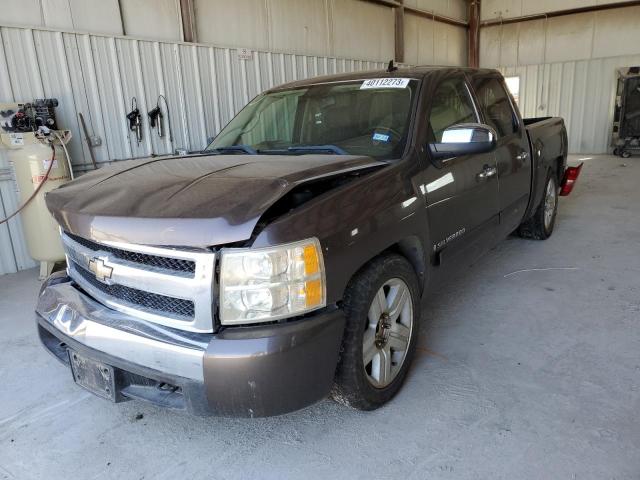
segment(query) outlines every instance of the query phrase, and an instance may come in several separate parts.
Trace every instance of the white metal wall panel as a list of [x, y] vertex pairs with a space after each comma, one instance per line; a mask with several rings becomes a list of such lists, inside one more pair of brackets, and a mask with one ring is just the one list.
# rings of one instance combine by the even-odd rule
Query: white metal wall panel
[[610, 140], [617, 78], [617, 69], [627, 67], [640, 65], [640, 55], [576, 61], [550, 64], [502, 67], [500, 69], [505, 76], [520, 76], [520, 109], [524, 117], [559, 116], [564, 118], [567, 126], [570, 153], [587, 154], [608, 153]]
[[[609, 147], [618, 68], [640, 65], [640, 6], [630, 6], [604, 11], [587, 13], [490, 27], [481, 29], [480, 64], [484, 67], [500, 68], [505, 74], [520, 76], [520, 107], [525, 116], [559, 115], [565, 118], [569, 133], [570, 153], [606, 153]], [[532, 2], [517, 0], [487, 0], [483, 5], [483, 13], [501, 10], [504, 16], [534, 13], [535, 8], [553, 8], [554, 2]], [[589, 0], [589, 4], [608, 2]]]
[[[42, 9], [41, 21], [44, 21], [43, 26], [52, 28], [69, 29], [73, 29], [73, 17], [70, 0], [48, 0], [39, 2]], [[22, 25], [40, 25], [40, 23], [24, 22], [23, 20]]]
[[[392, 9], [388, 6], [353, 0], [241, 0], [229, 1], [194, 0], [197, 36], [200, 42], [237, 47], [258, 48], [308, 55], [369, 58], [381, 61], [394, 58], [394, 31], [395, 17]], [[410, 5], [458, 18], [466, 16], [466, 0], [412, 0]], [[465, 28], [453, 27], [463, 32]]]
[[159, 40], [178, 41], [182, 39], [182, 34], [180, 18], [180, 0], [122, 0], [119, 3], [121, 11], [124, 32], [135, 37]]
[[347, 57], [354, 57], [358, 56], [381, 60], [394, 58], [395, 17], [393, 10], [385, 6], [351, 0], [332, 0], [330, 9], [332, 32], [333, 51], [335, 55]]
[[404, 0], [404, 5], [416, 8], [461, 20], [467, 20], [467, 11], [468, 5], [466, 0]]
[[[28, 26], [66, 29], [116, 35], [122, 34], [122, 22], [120, 16], [120, 9], [118, 0], [0, 0], [0, 11], [2, 15], [1, 22], [6, 25]], [[140, 4], [140, 0], [129, 0], [134, 4]], [[152, 0], [156, 2], [161, 0]]]
[[[21, 223], [19, 216], [13, 218], [4, 224], [0, 225], [0, 274], [6, 273], [10, 273], [29, 268], [35, 267], [36, 263], [31, 259], [27, 251], [26, 245]], [[0, 218], [4, 218], [14, 212], [18, 207], [17, 189], [13, 170], [9, 168], [9, 164], [3, 152], [0, 152]]]
[[78, 30], [113, 35], [120, 35], [123, 33], [119, 2], [118, 0], [68, 0], [72, 14], [73, 28]]
[[406, 14], [404, 38], [405, 48], [405, 61], [410, 64], [419, 65], [465, 65], [467, 53], [466, 29], [450, 25], [412, 14]]
[[200, 42], [226, 45], [236, 47], [257, 48], [263, 45], [269, 45], [269, 27], [268, 2], [261, 0], [235, 0], [231, 2], [227, 1], [194, 0], [196, 31]]
[[271, 49], [279, 51], [290, 51], [318, 55], [329, 55], [331, 51], [331, 30], [330, 23], [327, 19], [328, 13], [328, 3], [324, 0], [278, 0], [265, 3], [268, 10], [268, 38], [271, 43]]
[[41, 25], [42, 21], [41, 2], [38, 0], [0, 0], [0, 10], [2, 13], [2, 20], [4, 24], [21, 25]]
[[[45, 97], [57, 97], [61, 103], [57, 111], [60, 126], [71, 130], [74, 137], [69, 147], [76, 171], [90, 170], [90, 157], [78, 119], [78, 113], [83, 113], [90, 135], [100, 137], [102, 144], [93, 148], [97, 161], [104, 164], [121, 159], [171, 152], [177, 148], [198, 149], [205, 147], [207, 138], [214, 135], [252, 98], [265, 89], [286, 82], [323, 74], [385, 68], [384, 62], [254, 51], [252, 60], [240, 60], [236, 49], [180, 43], [148, 41], [128, 38], [9, 27], [0, 27], [0, 102], [25, 101]], [[0, 274], [34, 266], [34, 262], [27, 255], [18, 217], [7, 225], [0, 226]], [[159, 94], [166, 97], [170, 112], [173, 142], [167, 136], [161, 140], [149, 127], [146, 112], [155, 107]], [[0, 164], [5, 176], [0, 176], [0, 218], [17, 208], [14, 182], [6, 176], [7, 164]], [[143, 117], [143, 139], [139, 145], [133, 132], [129, 131], [125, 116], [131, 108], [131, 99], [134, 95]]]
[[640, 53], [640, 6], [629, 6], [605, 11], [585, 13], [553, 18], [493, 26], [481, 29], [480, 56], [482, 65], [516, 65], [564, 62], [597, 58], [606, 58]]
[[617, 3], [621, 0], [564, 0], [560, 1], [556, 0], [482, 0], [481, 21], [499, 18], [501, 17], [505, 19], [521, 16], [532, 15], [561, 10], [608, 4]]

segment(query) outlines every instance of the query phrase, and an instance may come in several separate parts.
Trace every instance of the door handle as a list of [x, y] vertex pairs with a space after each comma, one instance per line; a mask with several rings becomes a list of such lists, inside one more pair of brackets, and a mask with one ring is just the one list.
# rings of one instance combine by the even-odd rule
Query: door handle
[[528, 153], [526, 152], [521, 152], [520, 154], [516, 156], [516, 159], [520, 161], [523, 161], [527, 159], [528, 157]]
[[481, 172], [477, 175], [479, 179], [485, 179], [490, 178], [496, 175], [497, 173], [497, 168], [488, 166], [489, 165], [485, 165], [485, 166], [482, 172]]

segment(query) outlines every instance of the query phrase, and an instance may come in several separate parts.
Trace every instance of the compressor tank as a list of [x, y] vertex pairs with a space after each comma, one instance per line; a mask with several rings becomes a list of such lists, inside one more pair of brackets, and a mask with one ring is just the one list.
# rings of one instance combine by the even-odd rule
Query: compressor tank
[[[43, 278], [49, 275], [55, 263], [65, 259], [57, 224], [47, 209], [44, 197], [46, 192], [50, 191], [71, 180], [68, 160], [61, 144], [51, 132], [46, 138], [29, 131], [22, 133], [0, 133], [0, 147], [6, 151], [10, 163], [14, 168], [19, 197], [19, 205], [24, 204], [42, 182], [46, 181], [39, 192], [21, 212], [21, 219], [29, 253], [34, 260], [41, 262], [40, 277]], [[58, 131], [57, 133], [65, 144], [70, 140], [71, 134], [67, 131]], [[47, 178], [45, 179], [52, 157], [51, 144], [55, 145], [55, 160]]]

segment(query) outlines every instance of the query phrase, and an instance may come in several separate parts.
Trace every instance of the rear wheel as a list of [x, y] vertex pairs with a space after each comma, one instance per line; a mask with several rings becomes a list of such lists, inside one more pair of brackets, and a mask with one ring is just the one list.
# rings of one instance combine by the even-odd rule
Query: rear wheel
[[399, 390], [406, 375], [414, 353], [418, 334], [418, 321], [420, 314], [418, 282], [414, 270], [404, 257], [394, 254], [388, 254], [375, 259], [352, 280], [345, 293], [344, 307], [347, 323], [332, 397], [341, 403], [363, 410], [371, 410], [379, 407], [391, 399]]
[[553, 171], [549, 171], [545, 185], [542, 201], [536, 210], [533, 216], [521, 224], [518, 230], [518, 234], [524, 238], [530, 238], [544, 240], [550, 237], [553, 232], [557, 215], [558, 203], [558, 189], [556, 177]]

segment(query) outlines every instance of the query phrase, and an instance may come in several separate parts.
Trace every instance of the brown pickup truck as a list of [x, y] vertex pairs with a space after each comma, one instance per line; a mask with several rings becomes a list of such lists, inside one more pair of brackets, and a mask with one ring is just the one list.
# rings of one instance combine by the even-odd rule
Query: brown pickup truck
[[39, 335], [45, 347], [69, 367], [77, 384], [110, 401], [140, 399], [197, 414], [260, 416], [279, 414], [304, 407], [330, 394], [340, 402], [368, 411], [386, 403], [400, 389], [414, 354], [425, 296], [431, 287], [514, 231], [527, 238], [545, 239], [553, 233], [559, 196], [570, 193], [580, 168], [566, 168], [567, 136], [562, 118], [522, 119], [498, 71], [423, 67], [314, 78], [274, 88], [253, 99], [203, 151], [184, 157], [167, 156], [123, 162], [81, 177], [46, 195], [48, 208], [60, 225], [67, 258], [67, 270], [53, 275], [42, 286], [36, 310]]

